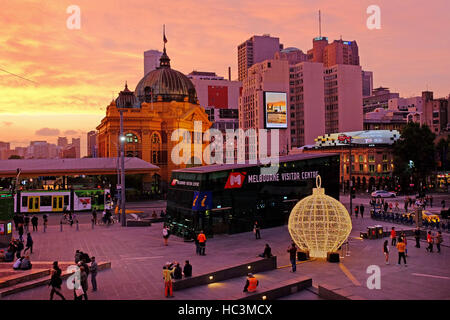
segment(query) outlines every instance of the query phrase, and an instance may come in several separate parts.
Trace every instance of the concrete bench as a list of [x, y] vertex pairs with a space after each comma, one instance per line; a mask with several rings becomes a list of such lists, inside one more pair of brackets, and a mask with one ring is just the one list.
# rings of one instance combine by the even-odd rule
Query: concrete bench
[[318, 286], [319, 297], [328, 300], [365, 300], [365, 299], [359, 296], [355, 295], [351, 293], [347, 290], [336, 286], [333, 286], [325, 284], [322, 284]]
[[243, 264], [226, 268], [197, 276], [185, 278], [178, 280], [173, 280], [173, 290], [175, 291], [189, 288], [202, 285], [206, 285], [215, 282], [222, 281], [238, 277], [245, 276], [249, 273], [255, 273], [273, 270], [277, 268], [277, 262], [276, 255], [272, 257], [267, 259], [261, 259]]
[[287, 280], [279, 283], [277, 287], [272, 289], [263, 291], [248, 295], [239, 299], [240, 300], [272, 300], [280, 298], [300, 291], [304, 289], [312, 286], [312, 279], [307, 277], [298, 277], [295, 279]]

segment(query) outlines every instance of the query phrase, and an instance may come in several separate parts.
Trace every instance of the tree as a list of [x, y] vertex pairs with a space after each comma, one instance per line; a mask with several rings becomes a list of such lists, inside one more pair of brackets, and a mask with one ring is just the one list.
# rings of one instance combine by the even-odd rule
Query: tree
[[24, 158], [18, 155], [12, 155], [7, 159], [22, 159]]
[[450, 168], [450, 136], [448, 136], [447, 139], [443, 138], [440, 139], [436, 145], [436, 149], [439, 161], [440, 166], [438, 167], [442, 170], [445, 171]]
[[426, 124], [421, 126], [417, 123], [408, 123], [405, 128], [401, 131], [401, 138], [395, 142], [393, 151], [394, 155], [394, 174], [398, 176], [402, 183], [404, 189], [412, 181], [417, 189], [419, 182], [425, 183], [427, 176], [431, 174], [435, 168], [435, 147], [434, 143], [435, 135]]

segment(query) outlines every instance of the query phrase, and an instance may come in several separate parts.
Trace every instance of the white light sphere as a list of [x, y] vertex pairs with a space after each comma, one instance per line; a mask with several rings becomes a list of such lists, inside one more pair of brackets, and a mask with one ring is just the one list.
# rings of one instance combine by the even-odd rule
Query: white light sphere
[[293, 240], [300, 249], [308, 250], [310, 257], [323, 258], [327, 258], [327, 253], [336, 251], [344, 242], [348, 237], [352, 228], [351, 220], [348, 212], [344, 206], [337, 200], [329, 196], [325, 195], [325, 190], [321, 187], [321, 179], [318, 175], [316, 179], [317, 188], [313, 188], [313, 194], [299, 201], [292, 210], [289, 217], [288, 228], [290, 234]]

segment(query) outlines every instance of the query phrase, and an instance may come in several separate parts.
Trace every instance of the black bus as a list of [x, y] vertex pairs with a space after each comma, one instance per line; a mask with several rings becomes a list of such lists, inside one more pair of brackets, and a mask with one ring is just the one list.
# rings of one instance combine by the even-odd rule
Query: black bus
[[339, 200], [339, 154], [299, 154], [280, 157], [277, 172], [262, 171], [271, 165], [253, 164], [233, 164], [213, 165], [173, 170], [168, 192], [166, 221], [169, 225], [172, 233], [187, 239], [192, 239], [197, 231], [202, 230], [209, 236], [219, 233], [233, 234], [252, 230], [255, 220], [263, 228], [282, 225], [287, 223], [290, 212], [297, 202], [306, 196], [311, 195], [316, 182], [316, 176], [320, 175], [322, 179], [322, 188], [325, 188], [326, 194]]

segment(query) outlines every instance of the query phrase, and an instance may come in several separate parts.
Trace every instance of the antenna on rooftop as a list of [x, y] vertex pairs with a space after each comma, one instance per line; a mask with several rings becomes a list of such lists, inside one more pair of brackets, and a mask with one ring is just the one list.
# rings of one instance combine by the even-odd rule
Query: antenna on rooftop
[[321, 12], [319, 9], [319, 36], [321, 39]]

